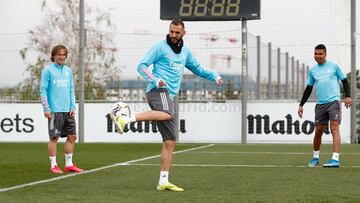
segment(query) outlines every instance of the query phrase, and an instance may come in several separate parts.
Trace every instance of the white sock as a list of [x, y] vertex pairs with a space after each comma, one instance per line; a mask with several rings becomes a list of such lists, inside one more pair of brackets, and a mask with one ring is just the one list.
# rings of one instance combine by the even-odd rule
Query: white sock
[[124, 119], [126, 123], [136, 122], [136, 118], [135, 114], [134, 114], [127, 116], [123, 116]]
[[335, 161], [339, 161], [339, 153], [337, 153], [333, 152], [332, 159], [337, 160]]
[[65, 167], [73, 166], [72, 159], [73, 154], [72, 153], [70, 154], [65, 154]]
[[51, 169], [52, 168], [57, 165], [56, 158], [56, 156], [49, 156], [50, 161], [51, 165]]
[[160, 174], [159, 184], [161, 185], [169, 183], [168, 179], [169, 173], [169, 171], [161, 171]]
[[316, 151], [313, 151], [313, 158], [319, 158], [320, 152], [320, 150]]

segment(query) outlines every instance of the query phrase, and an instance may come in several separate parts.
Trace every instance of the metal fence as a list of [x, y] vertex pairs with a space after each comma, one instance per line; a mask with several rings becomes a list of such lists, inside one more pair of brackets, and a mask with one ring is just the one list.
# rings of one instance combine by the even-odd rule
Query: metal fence
[[[272, 46], [272, 43], [261, 42], [261, 37], [248, 34], [248, 67], [249, 71], [248, 90], [249, 100], [264, 99], [278, 100], [287, 99], [299, 99], [305, 86], [308, 66], [303, 63], [290, 53], [284, 52], [279, 48]], [[210, 69], [214, 68], [224, 77], [224, 85], [221, 87], [216, 86], [214, 83], [195, 76], [186, 71], [182, 84], [179, 96], [179, 100], [205, 100], [241, 99], [241, 62], [240, 45], [226, 44], [223, 40], [215, 43], [204, 45], [208, 41], [204, 41], [202, 44], [192, 47], [193, 52], [199, 55], [200, 61], [205, 61], [204, 67]], [[120, 67], [122, 72], [120, 77], [107, 82], [105, 89], [105, 96], [98, 99], [94, 98], [91, 100], [122, 100], [131, 101], [142, 100], [145, 95], [146, 81], [139, 77], [125, 77], [130, 67]], [[126, 53], [129, 55], [137, 53], [144, 54], [153, 42], [157, 40], [160, 36], [140, 33], [134, 33], [133, 36], [117, 34], [118, 41], [129, 41], [129, 37], [137, 39], [138, 43], [130, 46], [120, 44], [118, 49], [120, 53]], [[25, 62], [20, 60], [20, 48], [18, 49], [3, 49], [1, 57], [3, 58], [1, 66], [3, 72], [12, 72], [11, 68], [7, 69], [7, 61], [16, 59], [16, 64], [23, 67]], [[0, 100], [5, 101], [17, 101], [22, 100], [19, 86], [15, 85], [10, 87], [1, 88], [0, 95]], [[16, 80], [18, 84], [21, 84], [28, 73], [20, 71], [18, 75], [14, 74], [12, 80]], [[204, 35], [195, 34], [188, 37], [190, 42], [199, 39], [205, 39]], [[37, 51], [32, 50], [28, 51], [29, 56], [36, 58]], [[11, 37], [17, 38], [21, 41], [26, 40], [25, 34]], [[39, 91], [36, 89], [30, 94], [36, 97]], [[240, 30], [235, 30], [233, 35], [240, 35]], [[126, 55], [125, 56], [120, 60], [127, 60]], [[97, 91], [88, 88], [86, 91]], [[119, 54], [120, 58], [124, 54]], [[145, 48], [144, 44], [148, 44]], [[218, 44], [221, 44], [221, 49]]]
[[[261, 37], [248, 34], [248, 67], [249, 71], [248, 88], [248, 95], [250, 100], [267, 100], [300, 99], [303, 91], [305, 87], [309, 66], [298, 60], [288, 52], [283, 52], [279, 47], [273, 47], [271, 43], [261, 42]], [[218, 87], [212, 82], [202, 79], [191, 74], [185, 74], [180, 91], [179, 96], [179, 100], [202, 100], [206, 101], [210, 100], [237, 99], [241, 99], [241, 62], [241, 56], [230, 55], [225, 51], [222, 53], [209, 54], [210, 67], [214, 67], [222, 62], [225, 69], [230, 69], [229, 66], [237, 71], [231, 71], [230, 73], [225, 70], [224, 74], [220, 69], [219, 73], [223, 76], [224, 82], [223, 87]], [[145, 96], [144, 90], [147, 84], [145, 81], [138, 77], [135, 79], [129, 79], [113, 81], [108, 85], [108, 95], [110, 100], [139, 100]], [[200, 48], [194, 47], [196, 53]], [[208, 47], [210, 53], [213, 47]], [[240, 50], [241, 47], [234, 47]]]

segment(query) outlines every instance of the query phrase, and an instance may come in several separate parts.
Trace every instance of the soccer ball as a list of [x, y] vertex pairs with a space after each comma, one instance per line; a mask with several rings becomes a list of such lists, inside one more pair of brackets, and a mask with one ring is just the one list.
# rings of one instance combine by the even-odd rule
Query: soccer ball
[[111, 109], [111, 113], [118, 116], [130, 116], [131, 112], [129, 107], [126, 103], [122, 102], [119, 102], [112, 104]]

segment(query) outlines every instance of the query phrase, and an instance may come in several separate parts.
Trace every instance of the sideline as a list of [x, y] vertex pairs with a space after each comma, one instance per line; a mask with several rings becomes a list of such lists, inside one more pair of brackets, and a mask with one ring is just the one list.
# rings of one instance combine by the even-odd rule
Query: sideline
[[[309, 169], [311, 168], [305, 165], [301, 166], [291, 165], [249, 165], [243, 164], [245, 165], [237, 164], [173, 164], [170, 166], [179, 167], [230, 167], [249, 168], [309, 168]], [[158, 164], [140, 164], [142, 163], [137, 164], [135, 163], [130, 165], [145, 166], [158, 166]], [[360, 166], [345, 166], [341, 165], [340, 168], [360, 168]], [[316, 166], [316, 168], [324, 168], [321, 166]]]
[[[305, 155], [314, 154], [311, 152], [255, 152], [257, 151], [253, 152], [246, 151], [240, 152], [233, 152], [217, 151], [205, 152], [207, 151], [203, 151], [201, 152], [197, 152], [195, 153], [197, 154], [262, 154], [279, 155]], [[340, 154], [343, 155], [360, 155], [360, 153], [352, 152], [344, 152]], [[331, 153], [321, 153], [323, 156], [323, 154], [327, 154], [332, 155], [332, 151]], [[194, 153], [196, 152], [191, 152], [189, 153]]]

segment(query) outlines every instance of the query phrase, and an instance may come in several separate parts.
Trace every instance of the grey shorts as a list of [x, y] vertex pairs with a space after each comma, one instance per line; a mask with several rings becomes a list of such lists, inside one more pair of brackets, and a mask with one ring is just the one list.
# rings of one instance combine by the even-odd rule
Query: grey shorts
[[329, 121], [338, 121], [339, 125], [341, 123], [342, 115], [341, 105], [340, 101], [334, 101], [329, 103], [323, 104], [316, 104], [315, 109], [315, 125], [319, 124], [328, 125]]
[[167, 113], [172, 116], [171, 120], [162, 121], [158, 121], [156, 122], [158, 129], [161, 133], [163, 142], [167, 140], [171, 140], [176, 141], [175, 130], [176, 124], [174, 116], [174, 105], [173, 100], [169, 95], [168, 91], [164, 88], [161, 88], [157, 89], [152, 89], [150, 92], [146, 93], [147, 101], [151, 109], [154, 110], [161, 111]]
[[51, 113], [51, 117], [48, 121], [48, 129], [50, 140], [51, 138], [60, 137], [66, 137], [69, 135], [75, 135], [76, 133], [76, 126], [75, 119], [74, 117], [70, 117], [68, 112], [54, 112], [56, 113]]

